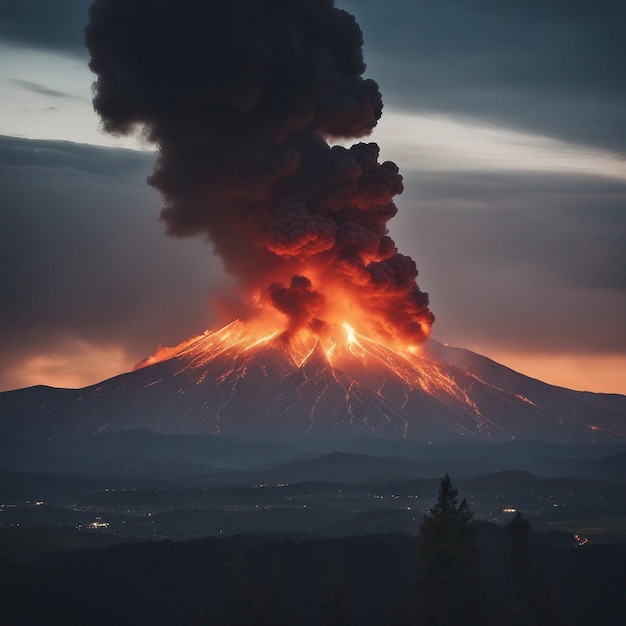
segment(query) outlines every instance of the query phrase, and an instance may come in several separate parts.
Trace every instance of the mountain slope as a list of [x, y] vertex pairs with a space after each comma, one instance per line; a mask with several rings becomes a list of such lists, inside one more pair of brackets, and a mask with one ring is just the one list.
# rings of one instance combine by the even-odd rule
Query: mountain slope
[[515, 438], [533, 438], [572, 443], [619, 441], [626, 437], [626, 396], [578, 392], [553, 386], [528, 378], [477, 354], [430, 341], [419, 353], [401, 352], [349, 331], [323, 340], [310, 336], [287, 340], [277, 332], [260, 336], [239, 320], [214, 333], [207, 333], [186, 343], [163, 360], [84, 389], [68, 390], [37, 387], [0, 394], [0, 436], [37, 434], [51, 437], [68, 433], [86, 433], [144, 428], [167, 434], [194, 433], [271, 437], [282, 436], [359, 436], [441, 441], [463, 438], [503, 441]]

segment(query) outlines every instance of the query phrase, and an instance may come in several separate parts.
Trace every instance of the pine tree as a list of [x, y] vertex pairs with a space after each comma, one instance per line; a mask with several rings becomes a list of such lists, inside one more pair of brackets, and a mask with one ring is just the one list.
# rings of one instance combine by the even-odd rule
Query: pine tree
[[210, 599], [200, 606], [195, 616], [188, 626], [219, 626], [222, 622], [218, 619], [211, 601]]
[[441, 482], [436, 505], [426, 514], [420, 527], [421, 540], [417, 550], [411, 602], [412, 623], [418, 626], [481, 626], [487, 623], [489, 611], [487, 590], [481, 556], [477, 546], [472, 512], [464, 499], [459, 505], [456, 492], [447, 473]]
[[530, 546], [531, 526], [529, 520], [523, 516], [521, 512], [517, 511], [514, 517], [507, 527], [509, 534], [509, 565], [515, 587], [517, 596], [527, 601], [530, 595], [533, 582], [533, 578], [536, 574], [536, 567], [532, 555]]
[[349, 600], [349, 596], [343, 570], [336, 556], [332, 555], [329, 560], [326, 573], [322, 583], [315, 621], [316, 626], [354, 626], [357, 622], [354, 610]]
[[380, 622], [380, 626], [410, 626], [413, 621], [409, 594], [405, 592], [406, 593], [398, 593]]
[[509, 623], [513, 626], [524, 623], [524, 618], [529, 625], [536, 624], [548, 624], [555, 626], [565, 623], [561, 605], [555, 585], [548, 584], [543, 570], [536, 562], [533, 557], [531, 547], [531, 525], [528, 519], [524, 517], [522, 513], [518, 511], [507, 527], [509, 531], [509, 568], [511, 573], [514, 590], [511, 606], [511, 612]]
[[273, 562], [268, 572], [267, 581], [266, 585], [260, 589], [257, 595], [257, 619], [254, 626], [293, 626], [297, 623], [296, 616], [292, 601], [290, 592], [286, 584], [282, 567], [278, 556]]
[[248, 566], [246, 558], [242, 552], [237, 552], [227, 561], [227, 574], [230, 586], [228, 596], [226, 609], [223, 622], [227, 626], [250, 626], [255, 623], [255, 616], [257, 605], [256, 593], [254, 588], [248, 578]]
[[510, 603], [510, 609], [508, 622], [506, 622], [507, 626], [541, 626], [534, 611], [525, 600], [521, 599], [517, 596], [513, 596]]

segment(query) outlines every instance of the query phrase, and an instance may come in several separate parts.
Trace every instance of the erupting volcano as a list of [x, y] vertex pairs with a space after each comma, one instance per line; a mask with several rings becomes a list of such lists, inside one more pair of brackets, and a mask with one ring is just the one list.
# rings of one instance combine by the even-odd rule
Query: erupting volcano
[[150, 184], [161, 192], [165, 206], [161, 215], [170, 235], [207, 237], [236, 285], [236, 293], [227, 296], [229, 319], [240, 319], [215, 332], [207, 332], [174, 348], [162, 349], [131, 372], [82, 390], [28, 389], [0, 394], [0, 409], [11, 421], [0, 425], [5, 431], [53, 434], [144, 428], [166, 433], [204, 433], [256, 436], [360, 436], [442, 441], [461, 437], [497, 440], [532, 437], [564, 442], [615, 441], [626, 436], [626, 397], [569, 391], [527, 378], [469, 351], [449, 348], [428, 338], [434, 321], [426, 294], [418, 288], [415, 262], [398, 251], [386, 226], [397, 210], [392, 199], [404, 189], [396, 164], [379, 160], [378, 145], [360, 142], [349, 148], [327, 142], [368, 135], [382, 113], [382, 99], [375, 81], [363, 78], [362, 33], [353, 17], [327, 0], [233, 0], [227, 3], [191, 0], [93, 0], [86, 33], [91, 69], [97, 74], [93, 102], [106, 130], [117, 135], [139, 132], [159, 149]]
[[458, 440], [506, 441], [515, 438], [536, 438], [563, 443], [618, 442], [626, 436], [626, 397], [573, 391], [552, 386], [524, 376], [469, 351], [448, 347], [429, 339], [418, 350], [401, 350], [360, 334], [348, 324], [328, 326], [323, 336], [304, 327], [294, 334], [258, 320], [251, 322], [236, 321], [216, 332], [207, 332], [174, 348], [163, 350], [138, 366], [137, 370], [80, 390], [64, 390], [38, 387], [0, 394], [0, 434], [51, 436], [142, 428], [169, 434], [197, 433], [269, 438], [300, 437], [334, 437], [401, 439], [440, 442]]
[[[163, 388], [164, 397], [171, 396], [170, 407], [159, 411], [158, 423], [165, 432], [183, 430], [230, 434], [371, 436], [443, 441], [461, 437], [506, 441], [518, 437], [537, 437], [550, 440], [597, 441], [620, 439], [625, 433], [626, 398], [576, 392], [555, 387], [530, 379], [466, 350], [450, 348], [431, 340], [417, 350], [401, 350], [359, 334], [347, 323], [330, 327], [323, 338], [308, 330], [301, 330], [294, 336], [257, 323], [235, 322], [216, 332], [208, 332], [171, 349], [167, 349], [138, 365], [139, 371], [101, 385], [97, 393], [127, 390], [131, 382], [134, 402], [143, 407], [142, 395], [162, 395], [152, 387]], [[132, 425], [154, 427], [154, 415], [147, 423], [141, 418]], [[174, 385], [183, 398], [175, 399]]]
[[94, 0], [86, 33], [91, 68], [98, 76], [94, 86], [94, 106], [108, 132], [126, 134], [139, 131], [158, 147], [158, 159], [149, 181], [164, 197], [162, 218], [172, 236], [206, 236], [238, 285], [233, 317], [248, 317], [270, 306], [284, 314], [279, 324], [292, 336], [304, 329], [323, 338], [332, 326], [348, 319], [355, 330], [397, 346], [420, 345], [429, 335], [434, 318], [428, 307], [428, 296], [416, 285], [417, 270], [413, 260], [399, 252], [388, 234], [387, 222], [398, 212], [392, 198], [404, 189], [397, 165], [389, 161], [379, 162], [379, 147], [373, 143], [358, 143], [349, 148], [327, 143], [332, 139], [361, 137], [370, 133], [382, 113], [382, 99], [375, 81], [363, 78], [362, 33], [353, 16], [335, 7], [333, 0], [237, 0], [230, 3], [158, 0]]

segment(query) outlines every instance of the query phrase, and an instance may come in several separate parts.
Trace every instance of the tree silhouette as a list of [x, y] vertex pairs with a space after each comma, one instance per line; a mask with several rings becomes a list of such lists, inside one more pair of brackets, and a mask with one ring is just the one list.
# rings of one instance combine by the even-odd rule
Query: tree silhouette
[[347, 587], [343, 570], [336, 556], [330, 556], [325, 576], [322, 582], [315, 621], [316, 626], [354, 626], [357, 622], [354, 609], [350, 603]]
[[513, 519], [507, 526], [509, 533], [509, 564], [517, 594], [518, 596], [527, 600], [530, 594], [533, 581], [533, 577], [536, 573], [536, 567], [531, 552], [530, 544], [531, 528], [529, 520], [518, 510]]
[[226, 609], [223, 622], [227, 626], [250, 626], [255, 623], [257, 603], [255, 590], [248, 578], [248, 566], [246, 556], [241, 552], [236, 552], [228, 561], [226, 565], [229, 584], [229, 590]]
[[450, 478], [447, 473], [441, 482], [436, 505], [426, 514], [420, 527], [421, 540], [417, 550], [411, 602], [412, 623], [416, 626], [472, 626], [483, 625], [488, 622], [488, 596], [481, 556], [477, 546], [472, 513], [466, 501], [457, 502], [457, 490], [453, 489]]
[[508, 563], [512, 578], [514, 591], [511, 603], [511, 611], [509, 622], [511, 626], [527, 623], [531, 626], [535, 624], [548, 624], [555, 626], [565, 623], [559, 600], [556, 585], [547, 582], [543, 569], [538, 565], [533, 557], [531, 547], [531, 525], [529, 520], [518, 510], [515, 516], [507, 526], [509, 533], [509, 546]]
[[294, 626], [297, 622], [290, 592], [286, 584], [283, 570], [279, 558], [276, 556], [268, 572], [266, 585], [260, 588], [257, 593], [257, 618], [254, 626]]
[[213, 604], [209, 598], [204, 604], [200, 606], [196, 614], [188, 626], [217, 626], [222, 623], [216, 614]]

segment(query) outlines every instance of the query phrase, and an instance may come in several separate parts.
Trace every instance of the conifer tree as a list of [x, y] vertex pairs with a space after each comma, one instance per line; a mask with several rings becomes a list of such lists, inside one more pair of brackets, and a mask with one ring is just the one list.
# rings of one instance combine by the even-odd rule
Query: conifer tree
[[405, 592], [397, 594], [388, 610], [380, 622], [380, 626], [410, 626], [413, 621], [409, 594]]
[[555, 626], [565, 623], [556, 587], [548, 583], [542, 569], [533, 558], [531, 547], [531, 525], [529, 520], [518, 510], [515, 516], [507, 527], [509, 531], [509, 567], [514, 588], [509, 623], [513, 626], [526, 622], [530, 625], [543, 623]]
[[292, 601], [291, 594], [286, 584], [283, 570], [279, 558], [277, 557], [269, 568], [266, 585], [260, 589], [257, 595], [258, 608], [257, 609], [257, 619], [254, 626], [293, 626], [297, 623], [296, 616]]
[[472, 513], [466, 501], [457, 502], [457, 490], [453, 489], [450, 478], [447, 473], [441, 482], [436, 505], [426, 514], [420, 527], [421, 540], [417, 550], [411, 602], [412, 623], [416, 626], [482, 626], [488, 623], [489, 608], [487, 590], [480, 552], [477, 546]]
[[315, 626], [355, 626], [357, 621], [354, 609], [350, 603], [348, 591], [343, 570], [336, 556], [332, 555], [329, 560], [326, 573], [322, 583], [315, 621]]
[[531, 527], [529, 520], [518, 510], [514, 517], [507, 527], [509, 532], [509, 565], [512, 575], [517, 595], [528, 603], [528, 599], [531, 594], [531, 589], [536, 568], [532, 557], [530, 545]]
[[506, 626], [542, 626], [538, 620], [534, 610], [530, 607], [526, 601], [514, 595], [511, 600], [508, 621], [506, 622]]
[[257, 605], [255, 589], [248, 578], [248, 566], [246, 556], [241, 552], [236, 552], [228, 561], [226, 566], [229, 583], [229, 590], [226, 609], [223, 622], [227, 626], [252, 626], [255, 622], [256, 605]]
[[222, 623], [216, 614], [213, 604], [210, 599], [200, 606], [196, 614], [188, 626], [218, 626]]

